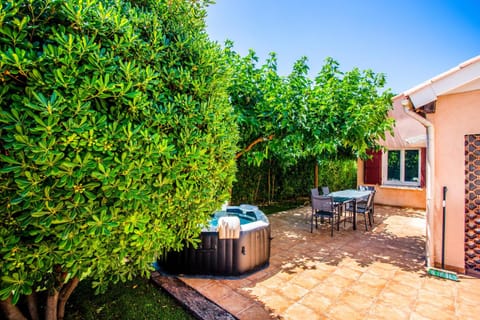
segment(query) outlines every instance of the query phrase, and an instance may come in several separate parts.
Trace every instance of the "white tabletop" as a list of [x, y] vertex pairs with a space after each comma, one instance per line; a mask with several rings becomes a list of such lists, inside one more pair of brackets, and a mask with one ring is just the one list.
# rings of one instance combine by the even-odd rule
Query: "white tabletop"
[[372, 191], [368, 190], [362, 190], [364, 191], [352, 189], [345, 189], [347, 190], [342, 190], [329, 193], [328, 196], [337, 197], [341, 197], [355, 199], [359, 199], [363, 198], [368, 197]]

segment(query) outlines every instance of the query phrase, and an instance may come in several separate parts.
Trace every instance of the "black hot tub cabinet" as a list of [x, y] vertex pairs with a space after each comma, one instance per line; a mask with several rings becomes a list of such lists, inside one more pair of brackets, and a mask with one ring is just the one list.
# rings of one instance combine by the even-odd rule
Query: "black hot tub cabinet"
[[[208, 227], [203, 229], [200, 236], [200, 243], [197, 248], [185, 247], [181, 252], [170, 252], [158, 261], [161, 268], [167, 272], [178, 274], [203, 275], [236, 276], [255, 271], [268, 265], [270, 256], [270, 223], [264, 213], [255, 206], [246, 205], [229, 206], [223, 211], [216, 212], [212, 217], [212, 221]], [[241, 222], [239, 238], [235, 239], [219, 239], [219, 235], [215, 221], [223, 216], [233, 216], [238, 216]]]

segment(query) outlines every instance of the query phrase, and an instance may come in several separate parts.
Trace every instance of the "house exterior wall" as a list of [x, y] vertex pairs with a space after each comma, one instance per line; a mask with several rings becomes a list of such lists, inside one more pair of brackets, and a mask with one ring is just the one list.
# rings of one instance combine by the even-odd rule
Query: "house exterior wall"
[[[426, 208], [426, 192], [425, 188], [411, 188], [407, 187], [385, 186], [377, 184], [375, 186], [376, 192], [374, 202], [378, 204], [402, 207], [406, 207], [424, 209]], [[357, 185], [365, 185], [364, 178], [364, 161], [358, 158], [357, 163]]]
[[465, 142], [465, 135], [472, 134], [480, 134], [480, 90], [448, 95], [438, 97], [435, 113], [427, 115], [427, 119], [432, 122], [435, 128], [435, 173], [433, 191], [433, 247], [433, 260], [436, 266], [441, 265], [442, 248], [443, 186], [448, 187], [446, 202], [446, 231], [445, 262], [446, 268], [463, 273], [465, 269], [465, 253], [464, 249], [465, 241]]
[[[406, 98], [404, 95], [397, 95], [393, 101], [393, 107], [388, 116], [395, 119], [395, 125], [393, 129], [393, 135], [387, 132], [385, 139], [378, 143], [388, 149], [413, 148], [426, 148], [426, 130], [424, 126], [417, 121], [413, 119], [404, 112], [401, 102]], [[376, 193], [375, 198], [375, 203], [385, 205], [426, 209], [426, 191], [425, 187], [386, 186], [381, 183], [375, 184]], [[369, 183], [365, 183], [364, 161], [360, 159], [357, 162], [357, 185], [364, 185]]]

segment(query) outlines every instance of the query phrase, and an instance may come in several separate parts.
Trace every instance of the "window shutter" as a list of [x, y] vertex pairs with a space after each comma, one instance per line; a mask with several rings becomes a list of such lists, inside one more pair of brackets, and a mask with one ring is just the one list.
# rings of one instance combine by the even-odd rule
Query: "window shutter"
[[426, 148], [421, 148], [420, 155], [420, 175], [421, 173], [420, 181], [420, 185], [422, 188], [425, 187], [426, 183]]
[[364, 161], [364, 184], [381, 184], [381, 180], [382, 174], [381, 170], [382, 168], [382, 151], [369, 151], [366, 153], [372, 157], [369, 159]]

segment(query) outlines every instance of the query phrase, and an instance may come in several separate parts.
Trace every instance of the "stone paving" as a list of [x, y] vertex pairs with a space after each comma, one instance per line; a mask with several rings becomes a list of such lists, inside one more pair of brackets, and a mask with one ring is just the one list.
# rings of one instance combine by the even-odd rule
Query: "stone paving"
[[352, 230], [352, 225], [348, 223], [330, 237], [328, 225], [321, 225], [310, 234], [310, 206], [275, 214], [269, 216], [272, 229], [271, 257], [269, 266], [255, 273], [240, 278], [178, 277], [184, 282], [240, 319], [309, 319], [478, 319], [479, 315], [477, 309], [480, 304], [480, 279], [459, 275], [459, 282], [432, 277], [426, 274], [424, 263], [425, 225], [424, 211], [383, 206], [376, 206], [374, 228], [366, 231], [361, 218], [356, 231]]

